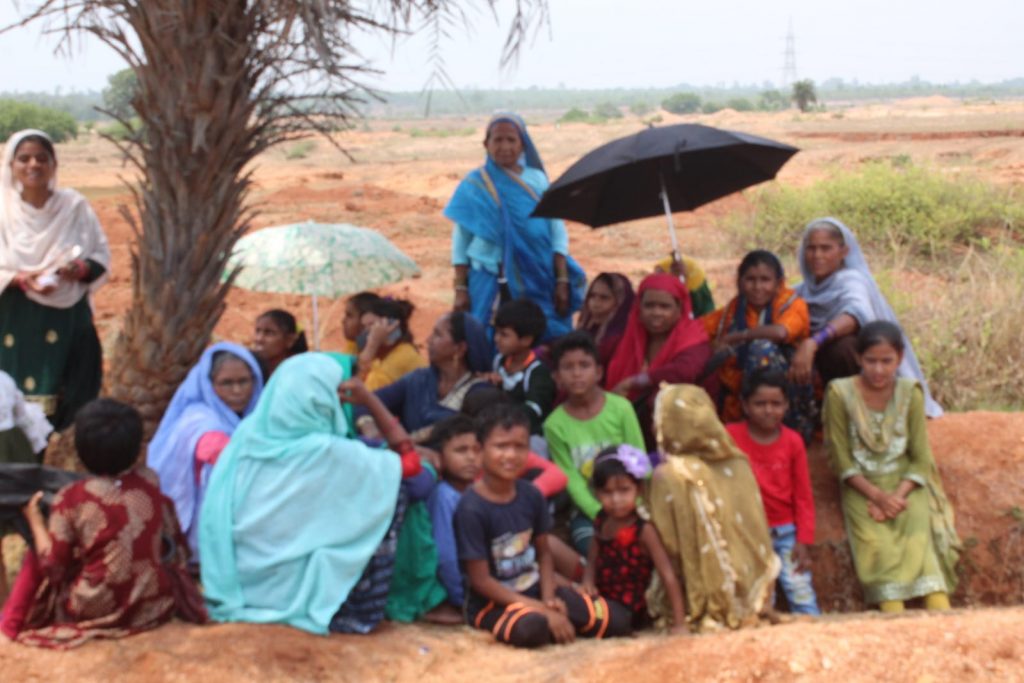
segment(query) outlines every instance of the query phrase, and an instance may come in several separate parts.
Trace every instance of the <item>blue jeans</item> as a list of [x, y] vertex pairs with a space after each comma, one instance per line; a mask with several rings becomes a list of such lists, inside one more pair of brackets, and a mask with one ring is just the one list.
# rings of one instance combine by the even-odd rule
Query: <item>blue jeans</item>
[[792, 551], [796, 543], [796, 528], [794, 524], [787, 524], [770, 528], [774, 552], [779, 556], [782, 566], [778, 580], [782, 590], [786, 597], [792, 613], [820, 615], [820, 611], [818, 606], [810, 572], [797, 572], [795, 563], [792, 558]]

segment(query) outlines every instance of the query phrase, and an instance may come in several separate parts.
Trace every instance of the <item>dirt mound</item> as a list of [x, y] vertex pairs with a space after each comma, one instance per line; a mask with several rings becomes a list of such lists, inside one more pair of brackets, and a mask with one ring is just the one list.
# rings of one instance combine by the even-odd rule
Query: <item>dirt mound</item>
[[1021, 674], [1020, 658], [1024, 651], [1018, 635], [1024, 627], [1024, 608], [885, 617], [876, 614], [788, 624], [738, 632], [672, 637], [657, 635], [523, 651], [496, 644], [487, 634], [462, 627], [386, 626], [373, 636], [314, 636], [285, 627], [235, 624], [197, 627], [177, 623], [120, 641], [93, 643], [70, 653], [35, 650], [0, 639], [0, 654], [6, 681], [127, 681], [149, 683], [164, 681], [417, 681], [421, 683], [486, 680], [495, 683], [526, 681], [557, 681], [605, 683], [633, 680], [674, 681], [707, 680], [815, 681], [942, 680], [1010, 680]]
[[845, 132], [802, 132], [792, 134], [798, 138], [808, 138], [831, 139], [848, 142], [908, 141], [953, 140], [1010, 137], [1024, 137], [1024, 129], [1007, 129], [1003, 130], [938, 131], [926, 132], [898, 132], [888, 131], [866, 132], [861, 131]]

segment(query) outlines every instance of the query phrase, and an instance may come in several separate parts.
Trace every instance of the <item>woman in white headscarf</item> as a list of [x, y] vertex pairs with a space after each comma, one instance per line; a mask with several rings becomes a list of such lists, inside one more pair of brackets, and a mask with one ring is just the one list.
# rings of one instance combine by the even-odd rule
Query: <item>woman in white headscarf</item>
[[[811, 336], [803, 341], [797, 349], [790, 370], [791, 379], [799, 384], [810, 384], [816, 371], [825, 385], [834, 379], [856, 375], [859, 371], [855, 348], [858, 329], [870, 322], [883, 319], [898, 325], [897, 316], [876, 284], [856, 237], [850, 229], [837, 219], [828, 217], [813, 220], [805, 228], [797, 255], [804, 281], [796, 288], [797, 294], [806, 301], [809, 310]], [[905, 351], [898, 376], [915, 378], [924, 390], [926, 416], [932, 418], [942, 417], [943, 409], [932, 397], [922, 370], [909, 341], [904, 333]]]
[[43, 131], [29, 129], [13, 134], [6, 145], [0, 170], [0, 368], [12, 376], [27, 399], [40, 404], [52, 424], [59, 429], [69, 425], [77, 409], [98, 395], [102, 378], [102, 352], [93, 322], [89, 294], [105, 281], [111, 254], [104, 233], [86, 198], [74, 190], [56, 187], [57, 162], [53, 143]]

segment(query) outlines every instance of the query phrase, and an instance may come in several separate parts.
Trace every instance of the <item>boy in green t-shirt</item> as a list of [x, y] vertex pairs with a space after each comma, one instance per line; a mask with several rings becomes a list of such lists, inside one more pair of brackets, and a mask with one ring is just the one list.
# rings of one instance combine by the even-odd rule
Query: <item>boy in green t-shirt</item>
[[565, 473], [568, 479], [567, 489], [574, 505], [570, 526], [572, 542], [577, 551], [586, 556], [593, 533], [593, 519], [602, 507], [588, 487], [595, 456], [605, 447], [629, 444], [644, 450], [644, 440], [634, 409], [628, 400], [603, 390], [600, 384], [603, 372], [597, 348], [589, 334], [579, 331], [565, 336], [553, 346], [551, 354], [554, 380], [566, 396], [565, 402], [553, 411], [544, 423], [544, 432], [551, 458]]

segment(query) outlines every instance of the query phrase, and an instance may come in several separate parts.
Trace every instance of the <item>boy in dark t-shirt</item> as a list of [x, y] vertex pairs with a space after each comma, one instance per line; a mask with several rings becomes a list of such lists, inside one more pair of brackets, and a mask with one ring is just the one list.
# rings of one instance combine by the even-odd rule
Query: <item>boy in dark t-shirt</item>
[[570, 642], [577, 636], [602, 637], [628, 634], [631, 630], [630, 615], [613, 608], [601, 598], [593, 599], [573, 589], [555, 586], [553, 561], [548, 546], [548, 534], [551, 523], [544, 498], [534, 486], [519, 479], [528, 451], [530, 420], [526, 412], [517, 405], [499, 404], [485, 409], [477, 419], [477, 435], [482, 448], [483, 477], [464, 492], [455, 513], [455, 530], [459, 557], [466, 580], [466, 619], [474, 627], [491, 631], [499, 641], [522, 647], [535, 647], [554, 642]]

